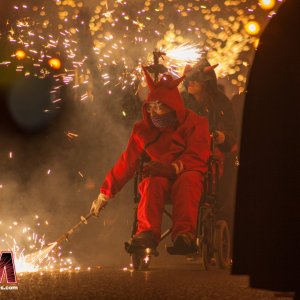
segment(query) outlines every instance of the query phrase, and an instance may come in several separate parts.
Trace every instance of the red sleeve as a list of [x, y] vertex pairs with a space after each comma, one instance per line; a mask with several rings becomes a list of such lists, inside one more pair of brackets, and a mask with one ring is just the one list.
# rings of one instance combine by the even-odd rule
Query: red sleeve
[[134, 129], [133, 129], [126, 148], [124, 152], [122, 153], [117, 161], [113, 167], [107, 174], [104, 180], [100, 189], [100, 192], [108, 196], [108, 197], [112, 197], [121, 190], [126, 183], [132, 178], [138, 166], [139, 158], [143, 150], [141, 146], [138, 143], [135, 137]]
[[178, 174], [184, 171], [199, 171], [203, 173], [207, 172], [207, 165], [210, 153], [210, 139], [209, 128], [207, 119], [203, 118], [197, 125], [193, 126], [187, 134], [187, 148], [172, 164], [176, 164], [175, 169], [176, 167], [176, 173]]

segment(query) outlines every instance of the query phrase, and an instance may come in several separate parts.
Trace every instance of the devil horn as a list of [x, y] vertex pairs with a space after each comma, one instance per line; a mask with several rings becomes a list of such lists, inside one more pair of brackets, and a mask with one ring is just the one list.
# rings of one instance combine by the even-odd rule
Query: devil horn
[[142, 66], [142, 68], [144, 72], [147, 84], [151, 92], [155, 89], [155, 84], [152, 78], [146, 69], [146, 67]]
[[170, 89], [172, 89], [176, 87], [184, 80], [185, 76], [183, 76], [174, 80], [171, 75], [165, 73], [159, 82], [157, 86], [162, 86], [166, 87]]
[[203, 70], [203, 72], [207, 73], [215, 69], [219, 64], [217, 64], [210, 66], [206, 66]]
[[177, 87], [184, 79], [186, 77], [184, 76], [181, 77], [176, 79], [171, 82], [170, 87], [173, 88]]

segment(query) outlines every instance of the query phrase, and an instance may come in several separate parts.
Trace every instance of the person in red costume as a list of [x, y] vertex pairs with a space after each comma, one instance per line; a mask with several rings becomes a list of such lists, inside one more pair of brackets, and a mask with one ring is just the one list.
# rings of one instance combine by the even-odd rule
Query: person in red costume
[[207, 119], [198, 115], [190, 110], [186, 109], [177, 87], [182, 82], [183, 77], [173, 80], [170, 75], [163, 75], [159, 82], [155, 83], [144, 67], [146, 78], [150, 92], [142, 108], [143, 119], [135, 124], [127, 146], [112, 169], [108, 172], [100, 189], [100, 193], [97, 199], [93, 201], [91, 211], [97, 216], [102, 208], [107, 204], [110, 198], [114, 197], [133, 176], [139, 165], [140, 156], [144, 153], [149, 157], [150, 161], [143, 168], [143, 179], [139, 185], [140, 199], [137, 216], [138, 222], [137, 232], [131, 241], [132, 245], [148, 248], [155, 248], [160, 241], [162, 217], [165, 201], [169, 199], [173, 205], [172, 218], [173, 227], [172, 236], [174, 247], [170, 247], [171, 254], [186, 254], [196, 251], [195, 237], [199, 204], [203, 188], [203, 176], [207, 169], [207, 162], [210, 152], [210, 139]]

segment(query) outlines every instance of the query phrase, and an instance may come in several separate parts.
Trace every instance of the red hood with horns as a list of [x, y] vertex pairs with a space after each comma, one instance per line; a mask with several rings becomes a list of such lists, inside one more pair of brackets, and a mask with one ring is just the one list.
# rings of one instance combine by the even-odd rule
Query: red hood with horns
[[177, 118], [180, 125], [184, 121], [185, 113], [185, 109], [183, 100], [180, 94], [177, 86], [184, 80], [184, 76], [174, 80], [171, 76], [166, 74], [162, 76], [158, 83], [155, 83], [145, 68], [143, 66], [143, 69], [149, 89], [150, 90], [146, 101], [143, 106], [143, 118], [149, 122], [149, 115], [146, 110], [145, 105], [152, 101], [159, 101], [165, 104], [176, 112]]

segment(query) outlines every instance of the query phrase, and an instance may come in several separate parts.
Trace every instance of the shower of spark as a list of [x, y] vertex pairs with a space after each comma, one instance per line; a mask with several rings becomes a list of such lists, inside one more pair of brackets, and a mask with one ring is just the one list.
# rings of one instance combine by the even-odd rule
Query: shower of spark
[[[21, 223], [17, 222], [13, 222], [12, 225], [7, 226], [6, 222], [0, 221], [0, 248], [12, 251], [14, 254], [14, 261], [17, 273], [34, 272], [39, 272], [59, 270], [60, 272], [73, 270], [77, 270], [79, 267], [73, 267], [73, 263], [71, 257], [63, 258], [62, 252], [60, 247], [56, 243], [52, 243], [46, 246], [45, 235], [38, 235], [31, 227], [23, 225], [21, 229]], [[38, 228], [42, 225], [40, 217], [36, 215], [34, 219]], [[49, 225], [48, 220], [42, 223], [47, 226]], [[8, 228], [9, 232], [4, 232], [4, 228]], [[68, 253], [71, 255], [72, 251]]]
[[[172, 49], [168, 54], [175, 57], [178, 64], [183, 64], [185, 61], [196, 62], [199, 53], [195, 52], [195, 48], [204, 49], [207, 57], [211, 64], [220, 64], [217, 72], [220, 77], [229, 76], [231, 84], [241, 88], [245, 85], [249, 63], [248, 55], [255, 52], [255, 43], [259, 35], [253, 36], [245, 31], [245, 24], [251, 21], [256, 21], [264, 25], [273, 15], [283, 0], [273, 0], [274, 4], [265, 11], [261, 9], [262, 0], [248, 0], [224, 1], [220, 2], [192, 0], [185, 3], [173, 0], [156, 2], [152, 1], [134, 2], [134, 13], [131, 1], [94, 0], [86, 7], [84, 2], [72, 0], [67, 1], [53, 0], [33, 5], [28, 1], [24, 0], [24, 4], [14, 6], [16, 14], [14, 21], [8, 22], [8, 34], [7, 38], [15, 49], [14, 53], [10, 58], [0, 59], [0, 66], [6, 66], [14, 64], [14, 59], [19, 59], [15, 70], [27, 76], [33, 73], [40, 77], [50, 75], [53, 70], [49, 70], [44, 66], [55, 56], [65, 63], [61, 66], [59, 77], [66, 84], [71, 84], [77, 92], [77, 98], [81, 101], [91, 101], [93, 97], [90, 91], [94, 87], [90, 83], [95, 75], [90, 69], [96, 67], [108, 94], [112, 94], [116, 86], [122, 89], [131, 88], [140, 77], [138, 70], [141, 64], [145, 64], [149, 53], [156, 49]], [[34, 65], [33, 70], [27, 70], [25, 62], [30, 62]], [[112, 66], [116, 67], [114, 73], [110, 72]], [[180, 58], [185, 55], [184, 62]], [[20, 64], [24, 62], [25, 68]], [[188, 46], [188, 42], [193, 44]], [[176, 69], [173, 64], [172, 69]]]
[[190, 64], [192, 65], [197, 63], [200, 59], [203, 53], [200, 49], [198, 44], [186, 44], [188, 43], [169, 49], [166, 49], [162, 50], [166, 53], [166, 57], [176, 61], [178, 66], [185, 66], [186, 64]]
[[29, 265], [33, 265], [33, 266], [42, 264], [44, 260], [48, 258], [49, 255], [52, 250], [57, 244], [58, 243], [56, 243], [48, 244], [50, 245], [43, 249], [42, 249], [30, 254], [26, 255], [24, 258], [25, 263], [28, 263]]
[[182, 76], [184, 69], [185, 65], [193, 65], [197, 63], [201, 58], [203, 53], [204, 52], [200, 50], [199, 44], [192, 44], [186, 43], [184, 44], [179, 46], [169, 45], [168, 48], [161, 50], [166, 53], [165, 59], [164, 63], [168, 69], [170, 73], [177, 77], [178, 77]]

